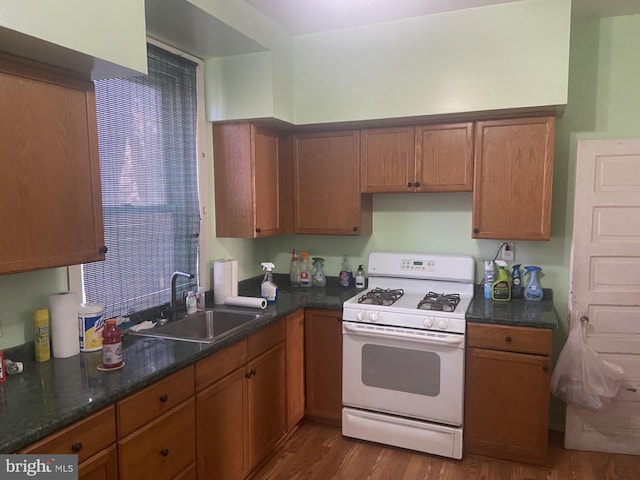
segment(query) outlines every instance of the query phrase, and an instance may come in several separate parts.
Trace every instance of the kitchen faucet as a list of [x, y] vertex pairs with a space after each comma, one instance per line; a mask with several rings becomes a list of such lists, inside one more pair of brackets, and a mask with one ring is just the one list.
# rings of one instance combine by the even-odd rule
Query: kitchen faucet
[[171, 296], [170, 305], [172, 316], [175, 312], [176, 304], [177, 303], [176, 284], [177, 277], [181, 276], [190, 279], [194, 278], [194, 274], [178, 271], [174, 271], [171, 277]]

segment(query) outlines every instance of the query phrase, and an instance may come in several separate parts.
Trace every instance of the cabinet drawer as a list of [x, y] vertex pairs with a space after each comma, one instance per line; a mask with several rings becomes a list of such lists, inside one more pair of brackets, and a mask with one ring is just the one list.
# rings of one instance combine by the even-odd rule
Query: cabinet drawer
[[197, 362], [195, 369], [195, 378], [196, 390], [199, 391], [216, 382], [228, 374], [246, 364], [247, 360], [247, 340], [241, 340]]
[[194, 367], [190, 366], [116, 403], [117, 413], [118, 438], [122, 438], [159, 416], [165, 413], [186, 399], [194, 395]]
[[191, 398], [166, 414], [153, 421], [118, 443], [118, 453], [120, 465], [120, 480], [138, 480], [142, 478], [147, 478], [157, 480], [170, 479], [176, 476], [191, 464], [195, 462], [195, 400]]
[[544, 355], [551, 355], [551, 330], [547, 329], [504, 325], [467, 323], [467, 346], [489, 349]]
[[248, 357], [250, 360], [267, 351], [279, 343], [284, 342], [286, 337], [286, 325], [284, 320], [279, 320], [248, 337]]
[[78, 454], [78, 463], [81, 463], [116, 441], [116, 434], [115, 411], [112, 405], [39, 441], [20, 451], [24, 454]]

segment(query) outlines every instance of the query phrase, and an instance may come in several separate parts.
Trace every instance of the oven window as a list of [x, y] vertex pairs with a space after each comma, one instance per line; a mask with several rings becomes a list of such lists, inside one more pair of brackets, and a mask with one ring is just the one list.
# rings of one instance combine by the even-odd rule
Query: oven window
[[402, 348], [383, 346], [372, 344], [365, 344], [362, 348], [362, 382], [365, 386], [374, 387], [415, 394], [434, 397], [438, 396], [440, 392], [440, 382], [441, 362], [440, 357], [437, 353]]

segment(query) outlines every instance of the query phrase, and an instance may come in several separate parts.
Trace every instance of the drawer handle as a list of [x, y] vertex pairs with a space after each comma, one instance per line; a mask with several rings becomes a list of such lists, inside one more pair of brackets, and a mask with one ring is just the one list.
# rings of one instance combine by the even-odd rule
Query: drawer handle
[[407, 182], [407, 187], [413, 187], [413, 183], [411, 182]]
[[512, 340], [511, 336], [507, 336], [506, 338], [505, 336], [505, 340], [507, 343], [511, 343], [512, 341]]
[[420, 187], [420, 182], [418, 181], [416, 181], [414, 185], [416, 187]]
[[71, 445], [71, 450], [76, 453], [80, 451], [81, 450], [83, 446], [82, 442], [76, 442]]
[[169, 449], [165, 448], [161, 450], [160, 453], [163, 457], [167, 457], [169, 454]]
[[166, 395], [161, 395], [159, 398], [160, 402], [162, 403], [166, 403], [168, 400], [168, 395], [164, 394]]

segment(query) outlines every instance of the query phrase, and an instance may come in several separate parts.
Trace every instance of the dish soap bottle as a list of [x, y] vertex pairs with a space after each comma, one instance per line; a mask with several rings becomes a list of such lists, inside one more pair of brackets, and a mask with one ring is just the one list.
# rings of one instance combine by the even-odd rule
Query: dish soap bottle
[[522, 297], [522, 281], [521, 277], [520, 264], [517, 264], [512, 266], [511, 283], [511, 299], [518, 299]]
[[193, 291], [188, 291], [188, 293], [185, 301], [186, 307], [186, 313], [188, 314], [192, 314], [196, 313], [197, 309], [197, 301]]
[[312, 279], [312, 283], [314, 287], [326, 287], [327, 280], [322, 268], [323, 266], [324, 259], [319, 257], [312, 257], [314, 267]]
[[351, 288], [355, 286], [353, 273], [349, 264], [346, 253], [343, 258], [341, 269], [339, 276], [339, 286], [345, 288]]
[[300, 264], [299, 269], [298, 282], [300, 287], [310, 287], [312, 283], [309, 265], [308, 260], [308, 256], [309, 256], [308, 252], [302, 251], [300, 254], [302, 258], [302, 262]]
[[495, 262], [498, 268], [496, 280], [492, 283], [491, 290], [492, 300], [497, 301], [510, 301], [511, 297], [511, 288], [508, 275], [505, 269], [507, 265], [504, 261], [499, 260]]
[[355, 280], [355, 287], [358, 288], [365, 288], [365, 280], [364, 267], [363, 265], [359, 265], [356, 275]]
[[542, 271], [541, 267], [533, 266], [525, 266], [525, 274], [530, 274], [530, 279], [528, 284], [524, 292], [524, 296], [525, 300], [530, 301], [543, 301], [543, 291], [539, 283], [538, 278], [538, 273]]
[[299, 265], [298, 258], [296, 255], [296, 251], [297, 250], [293, 249], [291, 261], [290, 266], [290, 283], [292, 287], [299, 287], [299, 281], [298, 277], [299, 273]]
[[278, 289], [277, 285], [273, 282], [272, 269], [276, 266], [272, 263], [266, 262], [261, 263], [263, 270], [266, 270], [265, 276], [261, 285], [261, 295], [267, 302], [267, 304], [275, 304], [277, 301], [278, 293]]

